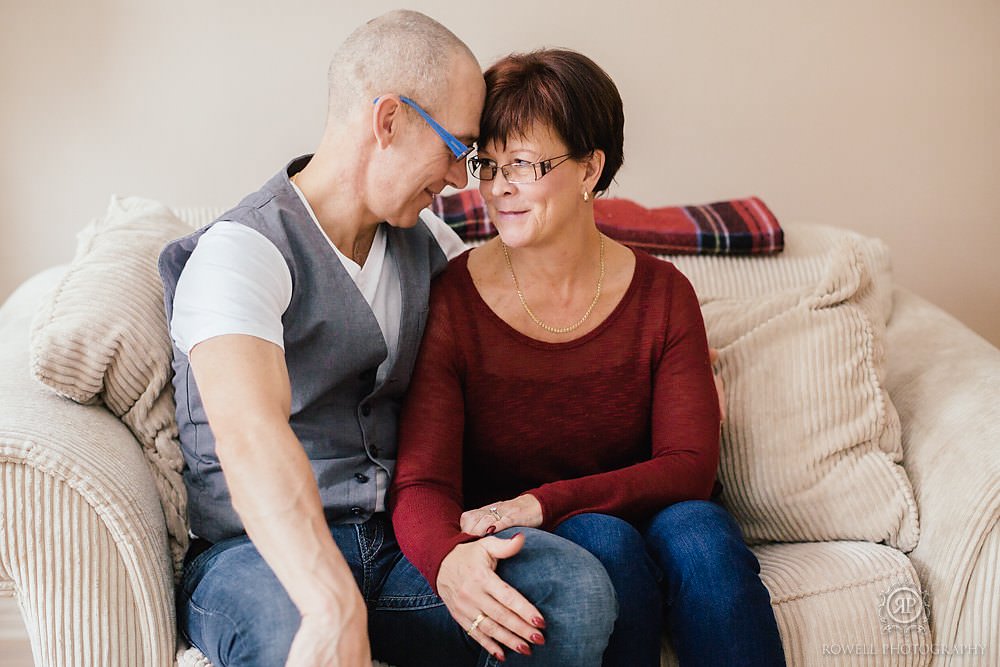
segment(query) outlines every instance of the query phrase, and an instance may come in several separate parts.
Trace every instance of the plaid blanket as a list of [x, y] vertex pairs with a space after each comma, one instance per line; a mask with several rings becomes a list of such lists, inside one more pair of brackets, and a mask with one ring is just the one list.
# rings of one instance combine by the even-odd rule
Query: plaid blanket
[[[783, 231], [774, 215], [760, 199], [752, 197], [695, 206], [664, 207], [649, 209], [627, 199], [599, 198], [594, 203], [596, 224], [608, 237], [654, 254], [773, 254], [783, 250]], [[479, 242], [497, 234], [489, 219], [487, 209], [478, 190], [473, 189], [435, 198], [431, 208], [467, 242]]]

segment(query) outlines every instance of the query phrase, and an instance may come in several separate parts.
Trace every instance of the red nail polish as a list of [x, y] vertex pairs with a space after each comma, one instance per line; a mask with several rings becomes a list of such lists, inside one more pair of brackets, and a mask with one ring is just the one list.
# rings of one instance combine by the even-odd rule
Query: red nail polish
[[545, 641], [543, 636], [539, 633], [533, 633], [530, 638], [532, 642], [538, 645], [544, 645]]
[[501, 662], [505, 662], [505, 655], [502, 653], [495, 653], [497, 654], [493, 654], [494, 658]]
[[516, 649], [518, 653], [528, 656], [532, 655], [531, 650], [527, 644], [520, 644]]
[[486, 535], [490, 535], [494, 533], [496, 530], [496, 526], [489, 526], [486, 531]]
[[531, 621], [534, 626], [541, 629], [545, 629], [546, 625], [545, 620], [540, 617], [534, 617]]
[[523, 534], [520, 532], [518, 532], [513, 535], [512, 535], [510, 539], [513, 539]]

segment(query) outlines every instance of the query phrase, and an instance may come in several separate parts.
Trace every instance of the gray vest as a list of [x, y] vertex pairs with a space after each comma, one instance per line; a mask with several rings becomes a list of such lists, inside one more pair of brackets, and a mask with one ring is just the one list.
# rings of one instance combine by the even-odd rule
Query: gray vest
[[[443, 269], [448, 260], [422, 221], [409, 230], [386, 225], [387, 251], [397, 264], [402, 294], [402, 312], [397, 355], [382, 382], [376, 384], [376, 371], [389, 352], [374, 313], [309, 215], [288, 180], [308, 163], [309, 155], [296, 160], [218, 220], [236, 221], [257, 230], [277, 246], [287, 264], [292, 278], [292, 299], [282, 318], [285, 358], [291, 385], [291, 426], [312, 464], [328, 522], [355, 523], [367, 520], [376, 510], [375, 475], [380, 467], [392, 476], [396, 453], [397, 422], [403, 397], [409, 383], [426, 318], [431, 277]], [[188, 493], [188, 509], [192, 532], [212, 542], [245, 533], [235, 510], [215, 451], [215, 442], [186, 355], [175, 347], [173, 365], [179, 436], [186, 464], [184, 477]], [[166, 246], [159, 257], [159, 269], [165, 290], [165, 304], [169, 323], [178, 278], [207, 226]]]

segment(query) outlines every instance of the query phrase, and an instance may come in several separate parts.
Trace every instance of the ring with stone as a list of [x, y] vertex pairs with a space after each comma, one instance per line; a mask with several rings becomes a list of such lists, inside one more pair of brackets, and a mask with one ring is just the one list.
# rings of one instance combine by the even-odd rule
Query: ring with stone
[[495, 505], [488, 508], [489, 513], [491, 513], [499, 522], [502, 518], [498, 510], [498, 506]]

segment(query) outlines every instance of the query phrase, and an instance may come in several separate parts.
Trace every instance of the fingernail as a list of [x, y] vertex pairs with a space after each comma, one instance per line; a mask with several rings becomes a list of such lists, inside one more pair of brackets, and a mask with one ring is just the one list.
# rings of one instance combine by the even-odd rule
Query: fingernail
[[538, 628], [543, 629], [547, 626], [543, 618], [537, 616], [531, 619], [532, 625]]
[[512, 535], [510, 539], [513, 539], [523, 534], [520, 532], [518, 532], [513, 535]]
[[496, 530], [496, 526], [491, 526], [487, 528], [486, 533], [488, 535], [493, 534]]
[[517, 652], [527, 656], [533, 655], [530, 648], [527, 644], [521, 644], [516, 648]]
[[530, 638], [532, 642], [538, 645], [544, 645], [545, 641], [543, 636], [539, 633], [533, 633]]
[[496, 653], [492, 655], [497, 659], [497, 660], [501, 662], [505, 662], [505, 655], [502, 653]]

